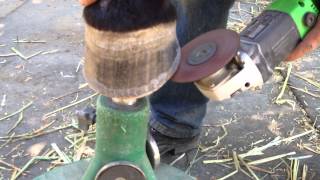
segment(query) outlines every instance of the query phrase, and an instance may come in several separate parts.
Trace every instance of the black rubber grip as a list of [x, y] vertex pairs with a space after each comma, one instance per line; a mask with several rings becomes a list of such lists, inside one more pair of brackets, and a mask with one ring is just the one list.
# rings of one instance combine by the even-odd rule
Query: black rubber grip
[[252, 21], [240, 34], [241, 38], [241, 49], [246, 52], [253, 60], [255, 62], [261, 73], [264, 81], [266, 81], [270, 78], [273, 73], [274, 68], [280, 64], [284, 60], [285, 60], [297, 45], [301, 39], [299, 33], [295, 24], [292, 18], [287, 14], [281, 12], [268, 10], [264, 12], [259, 16]]

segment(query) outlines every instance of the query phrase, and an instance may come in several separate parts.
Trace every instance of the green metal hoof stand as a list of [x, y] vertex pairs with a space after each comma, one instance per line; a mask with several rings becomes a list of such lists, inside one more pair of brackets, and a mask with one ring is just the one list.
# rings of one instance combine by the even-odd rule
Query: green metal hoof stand
[[130, 106], [128, 105], [117, 104], [107, 97], [100, 96], [97, 101], [96, 138], [95, 156], [90, 160], [84, 160], [60, 167], [34, 179], [39, 180], [49, 180], [53, 179], [80, 180], [78, 179], [89, 180], [99, 179], [108, 180], [144, 180], [142, 179], [153, 180], [157, 179], [166, 180], [182, 180], [194, 179], [186, 175], [181, 171], [175, 168], [162, 164], [154, 170], [151, 165], [146, 152], [147, 133], [148, 129], [149, 111], [149, 107], [146, 98], [140, 99]]

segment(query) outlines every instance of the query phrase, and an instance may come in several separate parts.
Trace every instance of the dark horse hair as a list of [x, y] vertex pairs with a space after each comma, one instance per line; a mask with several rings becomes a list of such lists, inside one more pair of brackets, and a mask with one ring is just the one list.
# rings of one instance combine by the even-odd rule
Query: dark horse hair
[[132, 31], [149, 27], [162, 23], [170, 22], [175, 21], [177, 17], [175, 8], [170, 2], [170, 0], [98, 0], [97, 2], [85, 8], [83, 14], [86, 23], [95, 28], [101, 30], [113, 31], [118, 32], [125, 32]]

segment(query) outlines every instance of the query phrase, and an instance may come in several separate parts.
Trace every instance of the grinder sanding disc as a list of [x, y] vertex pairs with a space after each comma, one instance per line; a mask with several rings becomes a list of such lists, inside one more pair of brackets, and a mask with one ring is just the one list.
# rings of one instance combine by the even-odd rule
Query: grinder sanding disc
[[182, 48], [181, 55], [181, 61], [178, 69], [174, 75], [171, 80], [175, 82], [181, 83], [192, 82], [197, 81], [210, 75], [216, 72], [222, 68], [230, 62], [236, 54], [239, 49], [240, 45], [240, 39], [239, 34], [235, 32], [230, 30], [222, 29], [211, 31], [200, 36], [190, 42]]

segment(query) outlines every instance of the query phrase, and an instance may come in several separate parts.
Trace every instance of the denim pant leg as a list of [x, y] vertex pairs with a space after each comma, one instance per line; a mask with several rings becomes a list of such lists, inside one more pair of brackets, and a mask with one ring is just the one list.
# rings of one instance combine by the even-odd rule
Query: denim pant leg
[[[150, 126], [165, 135], [177, 138], [186, 138], [193, 137], [199, 134], [202, 122], [206, 113], [206, 107], [208, 99], [202, 95], [193, 83], [180, 84], [169, 81], [159, 90], [150, 96], [150, 100], [152, 115], [150, 122]], [[230, 8], [235, 0], [173, 0], [178, 12], [177, 34], [181, 47], [199, 35], [214, 29], [221, 28], [225, 28]]]

